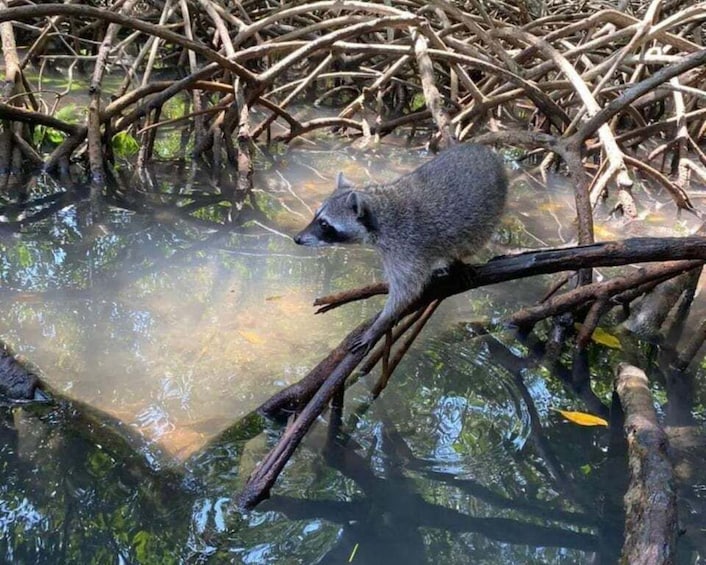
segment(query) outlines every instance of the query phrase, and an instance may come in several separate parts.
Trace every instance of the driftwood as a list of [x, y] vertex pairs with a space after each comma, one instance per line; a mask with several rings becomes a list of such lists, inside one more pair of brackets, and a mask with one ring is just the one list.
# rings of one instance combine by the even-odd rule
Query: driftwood
[[625, 497], [626, 513], [626, 532], [622, 558], [624, 563], [652, 565], [675, 563], [678, 528], [675, 481], [672, 464], [669, 457], [669, 442], [666, 434], [658, 423], [653, 399], [648, 387], [648, 380], [644, 372], [636, 367], [626, 364], [620, 364], [616, 371], [615, 387], [625, 414], [625, 432], [627, 437], [630, 473], [630, 483]]

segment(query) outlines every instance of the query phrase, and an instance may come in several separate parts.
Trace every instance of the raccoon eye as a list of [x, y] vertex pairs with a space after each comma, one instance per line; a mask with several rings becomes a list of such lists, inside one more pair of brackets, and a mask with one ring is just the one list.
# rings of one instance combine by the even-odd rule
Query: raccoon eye
[[319, 225], [321, 229], [326, 230], [330, 228], [330, 225], [325, 219], [321, 218], [318, 221]]

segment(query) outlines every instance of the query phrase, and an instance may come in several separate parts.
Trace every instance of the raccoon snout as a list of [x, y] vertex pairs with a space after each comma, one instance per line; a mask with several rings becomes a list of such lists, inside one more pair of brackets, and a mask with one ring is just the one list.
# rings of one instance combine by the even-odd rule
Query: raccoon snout
[[304, 231], [297, 234], [292, 238], [295, 244], [305, 246], [315, 246], [319, 244], [319, 240]]

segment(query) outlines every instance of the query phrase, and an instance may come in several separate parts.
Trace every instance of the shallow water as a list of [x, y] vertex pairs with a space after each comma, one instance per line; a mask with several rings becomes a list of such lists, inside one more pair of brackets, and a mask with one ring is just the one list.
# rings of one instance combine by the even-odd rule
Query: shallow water
[[[253, 225], [248, 233], [205, 228], [182, 221], [159, 222], [115, 207], [105, 209], [96, 222], [82, 201], [6, 240], [0, 270], [11, 307], [0, 319], [0, 335], [45, 371], [47, 382], [60, 391], [116, 415], [179, 457], [188, 455], [229, 424], [251, 411], [278, 389], [299, 379], [364, 316], [374, 314], [374, 304], [351, 305], [323, 316], [315, 316], [311, 304], [316, 297], [379, 279], [378, 261], [370, 250], [355, 248], [312, 250], [295, 246], [288, 236], [308, 221], [319, 201], [329, 192], [335, 172], [341, 169], [357, 181], [390, 179], [410, 168], [425, 155], [400, 153], [397, 164], [382, 156], [371, 158], [334, 151], [299, 151], [282, 159], [277, 170], [262, 171], [256, 180], [257, 200], [276, 222], [275, 226]], [[190, 184], [189, 192], [213, 190], [209, 185]]]
[[[173, 207], [216, 192], [220, 181], [199, 170], [155, 170], [152, 184], [135, 183], [143, 206], [118, 207], [115, 196], [96, 199], [74, 187], [83, 196], [0, 240], [0, 293], [6, 306], [0, 313], [0, 337], [40, 367], [46, 381], [54, 390], [108, 413], [141, 438], [143, 463], [122, 464], [123, 447], [100, 445], [78, 432], [64, 413], [46, 408], [34, 411], [10, 410], [5, 414], [7, 440], [0, 454], [8, 474], [0, 504], [4, 559], [13, 562], [93, 562], [380, 563], [589, 563], [593, 551], [614, 552], [595, 522], [607, 504], [596, 505], [623, 477], [604, 462], [608, 437], [604, 429], [566, 425], [551, 408], [581, 408], [540, 365], [527, 360], [527, 348], [501, 329], [486, 338], [472, 339], [462, 321], [495, 319], [539, 298], [546, 289], [541, 281], [520, 281], [477, 290], [444, 303], [379, 399], [370, 404], [367, 393], [375, 375], [362, 380], [348, 392], [341, 448], [325, 456], [326, 426], [315, 427], [275, 487], [275, 497], [245, 516], [232, 509], [233, 495], [282, 430], [246, 417], [274, 392], [300, 379], [361, 320], [376, 313], [383, 299], [347, 306], [318, 317], [310, 305], [315, 297], [369, 283], [381, 274], [373, 252], [359, 248], [309, 249], [296, 247], [288, 236], [306, 223], [340, 170], [357, 182], [390, 180], [428, 157], [423, 152], [392, 146], [362, 152], [348, 147], [301, 146], [277, 157], [275, 165], [256, 173], [256, 203], [262, 214], [242, 225], [223, 226], [224, 208], [217, 205], [189, 215]], [[508, 215], [484, 257], [526, 247], [567, 244], [573, 240], [571, 188], [554, 178], [547, 187], [514, 183]], [[656, 222], [672, 233], [685, 233], [696, 224], [690, 217], [675, 221], [671, 209], [655, 199], [642, 225]], [[595, 352], [599, 395], [609, 400], [613, 351]], [[615, 221], [599, 222], [598, 233], [605, 240], [631, 234]], [[38, 182], [26, 198], [31, 201], [51, 191]], [[6, 221], [18, 220], [12, 206], [3, 207]]]

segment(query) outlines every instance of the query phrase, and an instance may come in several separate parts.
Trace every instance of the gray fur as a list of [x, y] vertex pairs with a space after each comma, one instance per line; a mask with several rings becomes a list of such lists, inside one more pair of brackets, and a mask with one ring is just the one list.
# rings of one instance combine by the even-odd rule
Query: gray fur
[[388, 299], [380, 315], [355, 346], [370, 348], [377, 329], [390, 324], [415, 300], [420, 296], [435, 270], [470, 257], [483, 247], [494, 231], [504, 210], [508, 183], [501, 159], [492, 150], [480, 145], [463, 144], [452, 147], [410, 173], [390, 183], [356, 188], [339, 173], [336, 189], [320, 208], [311, 224], [294, 238], [296, 243], [304, 245], [321, 245], [329, 243], [368, 243], [378, 250], [382, 258], [384, 274], [389, 286]]

